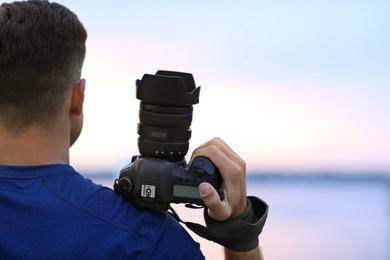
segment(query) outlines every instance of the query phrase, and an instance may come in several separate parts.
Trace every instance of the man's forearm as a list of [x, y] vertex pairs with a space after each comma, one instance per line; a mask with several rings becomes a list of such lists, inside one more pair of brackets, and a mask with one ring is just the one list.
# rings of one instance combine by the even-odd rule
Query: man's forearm
[[224, 249], [225, 259], [228, 260], [262, 260], [264, 259], [259, 246], [254, 249], [246, 252], [239, 252], [231, 250], [225, 247]]

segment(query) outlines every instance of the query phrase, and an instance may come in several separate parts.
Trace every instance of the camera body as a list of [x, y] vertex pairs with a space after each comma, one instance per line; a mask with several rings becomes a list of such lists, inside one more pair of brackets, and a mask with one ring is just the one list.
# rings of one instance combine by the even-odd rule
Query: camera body
[[192, 133], [190, 127], [192, 120], [193, 105], [199, 102], [200, 87], [196, 87], [192, 74], [172, 71], [158, 71], [155, 75], [145, 74], [142, 79], [136, 81], [136, 97], [140, 100], [139, 121], [137, 129], [138, 136], [138, 146], [140, 155], [133, 156], [131, 163], [123, 168], [114, 184], [114, 191], [132, 200], [136, 207], [161, 211], [169, 209], [170, 202], [203, 205], [198, 189], [199, 183], [208, 182], [216, 189], [222, 201], [224, 193], [219, 189], [221, 182], [221, 177], [219, 171], [210, 160], [204, 157], [196, 157], [189, 168], [184, 157], [188, 151], [190, 138]]
[[186, 161], [171, 162], [163, 159], [149, 157], [133, 156], [132, 163], [125, 167], [120, 172], [119, 178], [114, 185], [114, 190], [131, 199], [136, 207], [162, 211], [169, 209], [170, 203], [185, 203], [203, 205], [198, 189], [199, 184], [203, 182], [207, 182], [213, 185], [217, 189], [222, 199], [223, 195], [218, 189], [220, 182], [220, 175], [217, 169], [210, 160], [204, 157], [196, 157], [193, 161], [191, 167], [188, 167]]

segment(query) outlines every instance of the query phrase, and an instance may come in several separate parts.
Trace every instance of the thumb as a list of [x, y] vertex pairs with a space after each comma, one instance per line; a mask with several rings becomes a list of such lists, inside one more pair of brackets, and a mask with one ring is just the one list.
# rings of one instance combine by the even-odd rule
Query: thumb
[[199, 192], [201, 196], [203, 202], [208, 209], [208, 213], [210, 217], [214, 219], [214, 220], [223, 221], [228, 219], [230, 215], [230, 211], [225, 202], [220, 200], [220, 196], [212, 185], [206, 182], [204, 182], [199, 185]]

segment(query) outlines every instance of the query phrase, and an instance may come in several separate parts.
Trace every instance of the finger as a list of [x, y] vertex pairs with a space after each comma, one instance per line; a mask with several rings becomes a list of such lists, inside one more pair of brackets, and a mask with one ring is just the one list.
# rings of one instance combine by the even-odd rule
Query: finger
[[[230, 160], [238, 164], [241, 168], [245, 169], [246, 167], [245, 161], [237, 154], [220, 138], [216, 137], [200, 146], [194, 150], [190, 160], [190, 165], [194, 157], [200, 156], [204, 156], [212, 160], [217, 167], [222, 171], [221, 167], [226, 164], [226, 159]], [[222, 153], [225, 158], [220, 164], [218, 160]]]
[[228, 154], [222, 149], [216, 146], [212, 145], [205, 148], [198, 149], [197, 151], [193, 153], [193, 157], [202, 156], [209, 158], [218, 169], [223, 177], [231, 176], [228, 178], [224, 178], [224, 180], [230, 180], [236, 183], [240, 179], [245, 177], [246, 171], [246, 167], [245, 163], [241, 158], [237, 156], [233, 156]]
[[204, 182], [199, 185], [199, 192], [203, 201], [205, 205], [208, 209], [208, 213], [210, 217], [216, 220], [221, 221], [227, 220], [230, 216], [231, 215], [231, 211], [229, 207], [222, 201], [220, 199], [219, 195], [212, 185], [208, 183]]
[[209, 149], [207, 148], [212, 147], [214, 146], [224, 152], [229, 157], [233, 157], [238, 156], [221, 138], [217, 137], [214, 138], [203, 144], [196, 149], [195, 149], [193, 153], [197, 154], [199, 151], [200, 150]]
[[213, 139], [217, 142], [218, 142], [224, 146], [231, 152], [238, 156], [237, 153], [235, 153], [233, 149], [221, 138], [220, 137], [216, 137]]

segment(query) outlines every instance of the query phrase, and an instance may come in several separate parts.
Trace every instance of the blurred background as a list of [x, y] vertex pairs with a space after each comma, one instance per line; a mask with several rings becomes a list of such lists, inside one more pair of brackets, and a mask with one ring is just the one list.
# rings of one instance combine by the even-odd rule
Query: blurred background
[[[390, 259], [390, 76], [390, 2], [386, 1], [195, 1], [95, 1], [58, 0], [77, 14], [88, 30], [87, 54], [83, 74], [87, 81], [85, 108], [85, 124], [82, 135], [71, 150], [71, 163], [82, 174], [104, 185], [111, 186], [121, 167], [130, 162], [131, 156], [138, 153], [136, 131], [139, 101], [135, 97], [135, 80], [142, 78], [144, 73], [154, 74], [159, 69], [190, 72], [201, 87], [200, 103], [194, 106], [193, 132], [189, 153], [198, 146], [215, 136], [221, 136], [239, 154], [246, 160], [248, 173], [248, 194], [260, 196], [270, 204], [268, 221], [259, 239], [266, 259]], [[222, 259], [221, 247], [195, 236], [208, 259]], [[178, 205], [178, 209], [187, 221], [202, 221], [202, 214]]]

